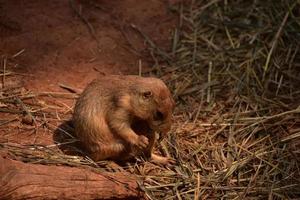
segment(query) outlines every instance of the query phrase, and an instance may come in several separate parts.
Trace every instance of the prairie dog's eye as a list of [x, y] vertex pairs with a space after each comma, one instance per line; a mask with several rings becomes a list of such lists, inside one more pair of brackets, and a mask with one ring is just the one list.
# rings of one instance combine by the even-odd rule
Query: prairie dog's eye
[[143, 98], [146, 99], [150, 99], [148, 98], [152, 97], [152, 92], [150, 91], [145, 91], [147, 92], [143, 92]]
[[162, 112], [158, 111], [157, 110], [154, 116], [154, 120], [157, 121], [162, 121], [164, 118], [164, 116]]

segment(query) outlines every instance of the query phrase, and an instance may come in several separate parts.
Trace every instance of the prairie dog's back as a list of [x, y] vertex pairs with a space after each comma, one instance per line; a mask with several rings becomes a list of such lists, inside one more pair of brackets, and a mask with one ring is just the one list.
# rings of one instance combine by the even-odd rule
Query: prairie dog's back
[[132, 83], [122, 76], [112, 75], [114, 76], [104, 76], [93, 81], [86, 87], [78, 99], [75, 106], [73, 116], [73, 120], [75, 128], [75, 135], [83, 142], [88, 144], [100, 142], [111, 142], [112, 138], [112, 134], [107, 120], [109, 114], [115, 109], [117, 101], [125, 94], [129, 93], [128, 89]]
[[100, 115], [105, 113], [112, 108], [114, 99], [126, 92], [128, 87], [128, 82], [122, 79], [118, 76], [104, 76], [103, 78], [96, 79], [89, 84], [88, 85], [80, 96], [76, 103], [75, 112], [87, 112], [89, 112], [85, 114], [95, 114]]
[[[75, 134], [81, 141], [87, 145], [96, 145], [99, 141], [104, 143], [112, 140], [111, 133], [107, 123], [106, 116], [109, 111], [113, 108], [113, 101], [112, 103], [113, 95], [118, 89], [112, 85], [114, 81], [110, 79], [104, 78], [102, 79], [97, 79], [93, 81], [87, 86], [78, 99], [74, 108], [73, 121], [75, 128]], [[119, 90], [123, 90], [120, 87]]]

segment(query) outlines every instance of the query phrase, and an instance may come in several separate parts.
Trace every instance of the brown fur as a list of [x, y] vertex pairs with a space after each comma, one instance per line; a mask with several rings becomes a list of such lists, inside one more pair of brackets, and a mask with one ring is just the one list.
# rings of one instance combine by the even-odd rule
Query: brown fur
[[143, 155], [158, 163], [169, 163], [171, 159], [159, 156], [152, 153], [153, 148], [156, 140], [155, 135], [155, 131], [165, 134], [170, 130], [172, 119], [172, 114], [174, 103], [170, 92], [164, 83], [160, 80], [156, 78], [144, 78], [136, 76], [122, 76], [113, 75], [109, 76], [104, 76], [91, 82], [86, 88], [77, 101], [75, 106], [73, 118], [76, 136], [83, 142], [91, 157], [95, 161], [107, 159], [120, 160], [124, 160]]

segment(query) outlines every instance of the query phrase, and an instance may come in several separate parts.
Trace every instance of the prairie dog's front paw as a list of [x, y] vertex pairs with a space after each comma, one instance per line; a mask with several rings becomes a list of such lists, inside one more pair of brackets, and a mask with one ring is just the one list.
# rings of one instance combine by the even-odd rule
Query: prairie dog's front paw
[[140, 137], [139, 135], [139, 140], [138, 147], [146, 148], [149, 144], [149, 141], [147, 137], [141, 135]]
[[149, 141], [148, 138], [142, 135], [139, 135], [137, 139], [134, 143], [134, 145], [141, 149], [145, 148], [149, 145]]

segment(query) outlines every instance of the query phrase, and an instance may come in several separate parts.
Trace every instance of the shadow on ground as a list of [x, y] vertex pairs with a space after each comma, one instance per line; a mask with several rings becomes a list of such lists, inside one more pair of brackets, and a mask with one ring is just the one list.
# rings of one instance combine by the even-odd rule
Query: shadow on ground
[[58, 148], [64, 153], [67, 155], [80, 156], [87, 156], [84, 146], [74, 135], [74, 128], [72, 120], [68, 120], [59, 125], [57, 129], [54, 132], [53, 136], [53, 140], [57, 145], [58, 143]]

